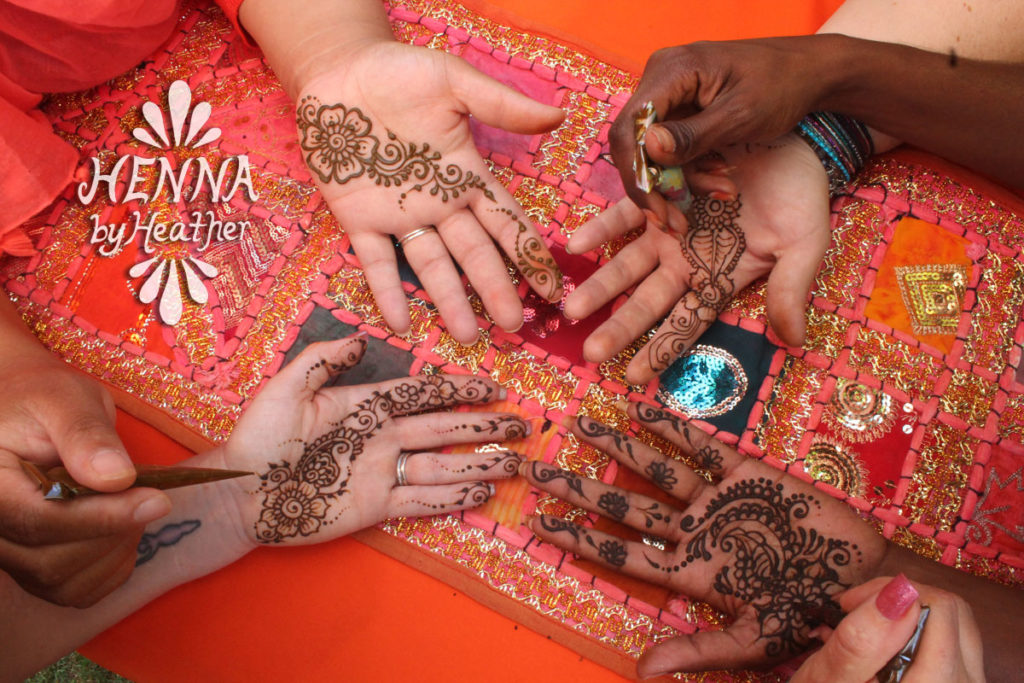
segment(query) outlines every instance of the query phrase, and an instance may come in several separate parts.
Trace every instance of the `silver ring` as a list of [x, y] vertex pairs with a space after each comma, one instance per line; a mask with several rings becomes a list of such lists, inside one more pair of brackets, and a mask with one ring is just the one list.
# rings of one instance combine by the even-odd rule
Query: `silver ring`
[[407, 460], [411, 454], [408, 452], [402, 452], [397, 460], [396, 471], [397, 486], [405, 486], [409, 485], [406, 476], [406, 464]]
[[398, 240], [398, 245], [404, 248], [408, 242], [429, 233], [437, 233], [436, 229], [432, 226], [427, 226], [415, 230], [405, 235]]

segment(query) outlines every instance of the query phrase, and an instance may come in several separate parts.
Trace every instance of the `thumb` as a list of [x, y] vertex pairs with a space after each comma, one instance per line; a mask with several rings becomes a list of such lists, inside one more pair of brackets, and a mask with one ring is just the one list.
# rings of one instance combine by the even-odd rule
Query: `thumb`
[[134, 466], [115, 430], [113, 420], [104, 408], [102, 401], [83, 399], [70, 404], [62, 404], [51, 410], [47, 424], [50, 438], [64, 466], [75, 481], [94, 490], [106, 492], [120, 491], [131, 485], [135, 478]]
[[835, 683], [861, 683], [871, 679], [911, 637], [916, 627], [920, 609], [917, 591], [904, 575], [900, 574], [889, 582], [870, 599], [866, 600], [842, 620], [823, 647], [806, 660], [793, 677], [790, 683], [803, 683], [826, 680]]
[[549, 131], [558, 126], [564, 118], [564, 113], [561, 109], [538, 102], [482, 73], [461, 59], [453, 58], [449, 63], [448, 77], [453, 94], [465, 107], [467, 112], [484, 124], [515, 133], [534, 134]]
[[656, 163], [662, 166], [682, 165], [715, 149], [729, 146], [736, 141], [727, 138], [732, 128], [721, 106], [713, 105], [684, 119], [671, 119], [653, 125], [649, 128], [645, 139], [649, 157]]
[[829, 244], [828, 231], [814, 233], [820, 240], [810, 236], [782, 252], [768, 277], [766, 296], [766, 313], [771, 327], [783, 342], [791, 346], [801, 346], [805, 341], [807, 300], [820, 264]]

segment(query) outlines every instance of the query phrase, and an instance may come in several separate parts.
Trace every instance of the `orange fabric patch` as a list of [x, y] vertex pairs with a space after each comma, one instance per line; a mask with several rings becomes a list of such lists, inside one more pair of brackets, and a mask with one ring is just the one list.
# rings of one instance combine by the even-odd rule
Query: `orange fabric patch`
[[[958, 271], [965, 273], [964, 285], [969, 278], [973, 262], [966, 252], [969, 241], [939, 226], [914, 218], [906, 217], [899, 222], [880, 268], [865, 313], [867, 317], [883, 323], [913, 336], [922, 343], [949, 354], [955, 337], [955, 326], [943, 332], [925, 331], [921, 329], [933, 330], [938, 326], [926, 324], [935, 321], [936, 315], [926, 312], [918, 296], [936, 298], [948, 296], [952, 288], [950, 277]], [[963, 300], [961, 288], [955, 313], [945, 315], [959, 321]], [[937, 279], [927, 281], [920, 279], [920, 273], [940, 273]]]

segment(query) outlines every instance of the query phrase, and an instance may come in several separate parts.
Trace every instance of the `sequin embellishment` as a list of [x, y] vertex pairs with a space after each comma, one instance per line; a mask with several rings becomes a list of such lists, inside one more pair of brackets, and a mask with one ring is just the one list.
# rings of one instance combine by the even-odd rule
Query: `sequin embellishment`
[[845, 378], [838, 378], [834, 391], [823, 413], [823, 421], [846, 440], [857, 443], [864, 443], [875, 440], [889, 431], [895, 420], [894, 400], [883, 392]]
[[865, 494], [865, 483], [867, 474], [862, 463], [851, 450], [830, 441], [819, 440], [812, 444], [804, 459], [804, 470], [816, 480], [823, 482], [854, 496], [861, 497]]
[[748, 380], [742, 365], [733, 355], [718, 347], [698, 344], [664, 371], [661, 377], [657, 396], [664, 404], [693, 418], [705, 418], [723, 415], [733, 409], [745, 395], [748, 388]]
[[912, 328], [916, 334], [948, 334], [955, 333], [958, 324], [964, 297], [968, 272], [964, 265], [901, 266], [895, 269], [902, 298], [910, 315]]

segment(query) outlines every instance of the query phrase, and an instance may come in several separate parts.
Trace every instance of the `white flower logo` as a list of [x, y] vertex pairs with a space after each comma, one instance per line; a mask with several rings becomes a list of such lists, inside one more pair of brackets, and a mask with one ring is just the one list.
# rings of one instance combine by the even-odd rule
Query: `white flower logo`
[[[155, 264], [154, 269], [139, 290], [139, 300], [145, 304], [152, 303], [159, 295], [158, 313], [164, 324], [175, 325], [181, 320], [184, 302], [182, 298], [179, 271], [184, 275], [188, 296], [198, 304], [207, 304], [208, 292], [198, 273], [211, 279], [219, 273], [214, 266], [192, 256], [181, 258], [157, 256], [134, 265], [128, 272], [131, 278], [143, 277]], [[211, 113], [211, 104], [204, 102], [197, 103], [188, 117], [192, 98], [189, 85], [180, 79], [169, 85], [168, 94], [169, 132], [161, 108], [151, 100], [142, 106], [142, 115], [155, 132], [159, 142], [147, 129], [135, 128], [132, 133], [136, 139], [157, 149], [168, 149], [181, 145], [198, 148], [218, 139], [222, 133], [218, 127], [211, 128], [199, 136]], [[187, 132], [184, 124], [189, 117]]]
[[146, 102], [142, 107], [142, 114], [159, 138], [159, 143], [148, 130], [141, 128], [134, 128], [133, 135], [136, 139], [151, 146], [162, 149], [183, 145], [198, 148], [220, 138], [221, 130], [215, 127], [210, 129], [191, 145], [192, 141], [209, 119], [212, 109], [210, 104], [205, 102], [198, 103], [193, 110], [188, 125], [187, 133], [182, 141], [182, 133], [192, 100], [190, 88], [186, 82], [178, 80], [172, 83], [168, 90], [168, 108], [171, 121], [171, 131], [173, 138], [173, 146], [168, 137], [166, 123], [160, 108], [155, 102]]

